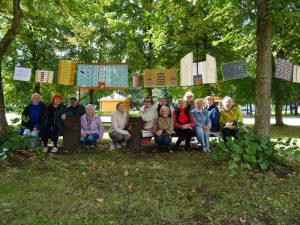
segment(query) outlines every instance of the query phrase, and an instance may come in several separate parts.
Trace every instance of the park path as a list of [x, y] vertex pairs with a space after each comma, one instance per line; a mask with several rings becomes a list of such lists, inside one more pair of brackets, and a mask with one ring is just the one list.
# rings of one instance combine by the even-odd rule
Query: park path
[[[300, 126], [300, 118], [298, 117], [283, 117], [283, 122], [287, 125], [296, 126]], [[20, 118], [20, 115], [19, 115], [15, 113], [6, 113], [6, 117], [9, 125], [10, 124], [11, 126], [11, 119], [16, 118]], [[254, 118], [252, 117], [247, 117], [245, 118], [244, 119], [244, 123], [247, 124], [254, 124]], [[109, 116], [101, 116], [102, 122], [109, 123], [111, 122], [111, 117]], [[275, 124], [275, 119], [273, 116], [270, 118], [271, 124]]]

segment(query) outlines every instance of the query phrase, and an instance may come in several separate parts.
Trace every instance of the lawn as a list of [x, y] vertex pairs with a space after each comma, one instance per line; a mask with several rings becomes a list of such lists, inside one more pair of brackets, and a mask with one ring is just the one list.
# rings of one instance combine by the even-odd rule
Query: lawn
[[[107, 151], [107, 145], [96, 149], [85, 149], [73, 154], [48, 155], [44, 158], [28, 153], [20, 153], [12, 160], [0, 165], [1, 172], [0, 189], [0, 224], [7, 224], [227, 224], [300, 224], [300, 177], [299, 168], [293, 168], [278, 166], [265, 173], [257, 171], [234, 175], [227, 168], [226, 162], [216, 160], [210, 155], [195, 151], [191, 152], [167, 153], [144, 153], [132, 154], [125, 149], [115, 152]], [[272, 128], [273, 137], [283, 137], [288, 130], [280, 130]], [[299, 138], [299, 127], [290, 132]]]

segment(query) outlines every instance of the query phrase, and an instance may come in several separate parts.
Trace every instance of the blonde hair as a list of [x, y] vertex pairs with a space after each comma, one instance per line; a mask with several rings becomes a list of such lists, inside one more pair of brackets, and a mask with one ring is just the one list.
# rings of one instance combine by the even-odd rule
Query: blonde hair
[[187, 97], [190, 96], [191, 96], [192, 101], [194, 99], [194, 95], [191, 91], [187, 91], [189, 92], [186, 92], [183, 98], [184, 101], [187, 101]]
[[196, 99], [195, 101], [195, 105], [197, 109], [198, 107], [198, 102], [200, 102], [200, 100], [203, 104], [204, 106], [204, 101], [201, 97], [200, 99]]
[[214, 97], [212, 96], [207, 96], [206, 98], [205, 96], [205, 101], [209, 100], [210, 98], [214, 104]]

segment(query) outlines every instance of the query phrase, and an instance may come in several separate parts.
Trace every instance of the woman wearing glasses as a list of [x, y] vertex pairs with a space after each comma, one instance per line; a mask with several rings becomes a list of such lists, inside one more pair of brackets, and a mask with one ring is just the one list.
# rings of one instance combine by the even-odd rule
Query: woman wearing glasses
[[[144, 99], [144, 104], [141, 108], [139, 112], [139, 115], [144, 123], [144, 130], [146, 130], [150, 131], [149, 134], [151, 133], [152, 135], [152, 129], [154, 125], [155, 120], [158, 118], [158, 115], [156, 107], [153, 105], [152, 104], [152, 99], [150, 96], [146, 96]], [[142, 139], [142, 143], [145, 144], [150, 144], [151, 142], [151, 137], [145, 137], [143, 138]]]

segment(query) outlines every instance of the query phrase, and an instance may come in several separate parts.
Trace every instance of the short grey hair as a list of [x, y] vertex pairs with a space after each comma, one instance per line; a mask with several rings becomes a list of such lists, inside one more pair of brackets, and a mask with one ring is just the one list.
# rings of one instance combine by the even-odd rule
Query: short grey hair
[[35, 97], [37, 97], [41, 98], [41, 95], [38, 93], [34, 93], [33, 95], [32, 93], [31, 100]]
[[168, 113], [169, 114], [170, 114], [170, 110], [167, 106], [163, 106], [160, 108], [159, 115], [161, 115], [163, 109], [167, 109]]
[[85, 108], [87, 108], [85, 109], [89, 108], [93, 109], [94, 112], [95, 108], [94, 105], [90, 104], [88, 104], [88, 106], [87, 104]]
[[227, 96], [225, 96], [222, 101], [223, 106], [226, 106], [226, 102], [229, 101], [231, 101], [233, 104], [233, 99], [231, 97]]

